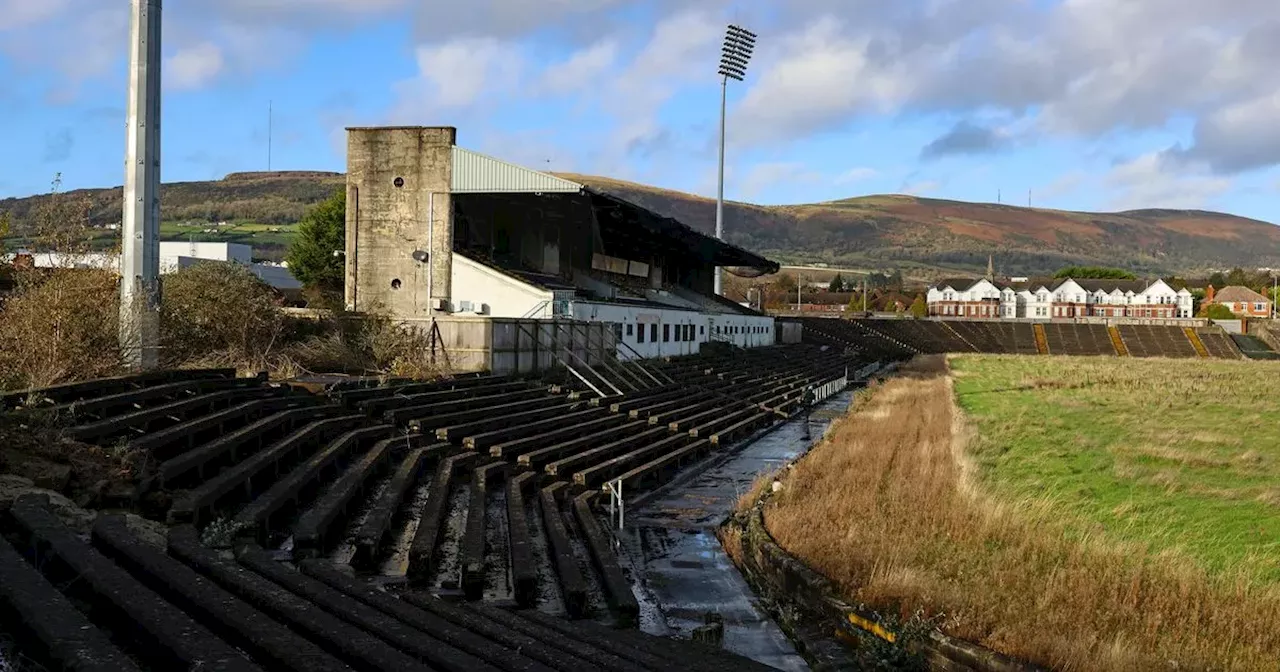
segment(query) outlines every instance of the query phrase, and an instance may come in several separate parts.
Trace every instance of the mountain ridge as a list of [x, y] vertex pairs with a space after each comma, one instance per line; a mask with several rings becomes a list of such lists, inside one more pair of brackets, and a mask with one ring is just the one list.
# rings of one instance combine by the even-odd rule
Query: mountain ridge
[[[877, 269], [895, 268], [927, 274], [982, 271], [993, 254], [1003, 274], [1044, 274], [1065, 266], [1092, 265], [1118, 267], [1141, 273], [1190, 274], [1232, 268], [1280, 267], [1280, 227], [1264, 221], [1214, 211], [1152, 208], [1117, 212], [1085, 212], [988, 203], [975, 203], [897, 194], [855, 196], [817, 203], [766, 206], [731, 200], [725, 206], [725, 236], [731, 242], [790, 264], [819, 263]], [[278, 171], [270, 173], [232, 173], [221, 180], [167, 183], [161, 187], [164, 221], [218, 221], [247, 220], [276, 225], [294, 224], [312, 206], [344, 186], [344, 174], [321, 171]], [[714, 232], [714, 199], [664, 188], [598, 176], [556, 172], [563, 177], [624, 198], [707, 233]], [[67, 191], [62, 195], [83, 201], [93, 224], [119, 222], [121, 187]], [[13, 215], [15, 235], [29, 231], [34, 213], [48, 195], [0, 199], [0, 211]]]

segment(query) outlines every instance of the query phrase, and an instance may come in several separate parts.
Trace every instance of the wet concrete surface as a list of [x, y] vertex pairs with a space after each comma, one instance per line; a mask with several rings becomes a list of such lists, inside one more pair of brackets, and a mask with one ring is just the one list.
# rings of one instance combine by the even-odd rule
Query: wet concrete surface
[[779, 627], [771, 619], [719, 543], [715, 532], [759, 474], [774, 471], [804, 453], [848, 409], [853, 397], [852, 387], [817, 406], [809, 419], [811, 439], [804, 439], [803, 419], [789, 422], [758, 438], [738, 452], [727, 457], [712, 458], [701, 473], [690, 479], [678, 480], [626, 511], [626, 530], [617, 533], [624, 563], [641, 603], [640, 627], [649, 634], [689, 636], [694, 628], [703, 625], [706, 613], [717, 613], [724, 620], [724, 648], [767, 665], [784, 670], [808, 670], [808, 666]]

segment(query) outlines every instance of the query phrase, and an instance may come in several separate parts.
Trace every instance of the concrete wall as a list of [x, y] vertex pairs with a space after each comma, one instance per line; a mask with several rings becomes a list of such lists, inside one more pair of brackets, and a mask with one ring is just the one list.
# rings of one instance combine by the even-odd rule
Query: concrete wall
[[[561, 321], [449, 316], [436, 319], [442, 348], [436, 356], [443, 366], [446, 362], [454, 371], [471, 371], [488, 370], [498, 374], [527, 373], [547, 370], [559, 366], [559, 356], [574, 362], [585, 361], [594, 366], [604, 357], [615, 354], [608, 350], [611, 344], [610, 325], [603, 323], [586, 324]], [[425, 330], [430, 329], [430, 320], [411, 320], [403, 322]], [[575, 356], [566, 354], [571, 349]]]
[[452, 284], [454, 288], [453, 309], [462, 312], [462, 301], [472, 301], [472, 312], [481, 312], [482, 306], [488, 306], [487, 312], [480, 313], [495, 317], [518, 318], [527, 316], [541, 304], [552, 301], [553, 293], [521, 281], [470, 259], [461, 254], [453, 253], [452, 274]]
[[781, 321], [777, 321], [775, 327], [776, 333], [775, 342], [785, 344], [796, 344], [802, 342], [803, 324], [799, 322]]
[[209, 260], [233, 261], [248, 265], [252, 262], [252, 246], [245, 244], [218, 242], [202, 242], [160, 241], [159, 246], [159, 256], [163, 265], [166, 259], [176, 259], [180, 257], [186, 257]]
[[[773, 317], [702, 313], [685, 310], [630, 306], [621, 304], [575, 301], [573, 305], [573, 318], [577, 320], [610, 322], [620, 324], [621, 340], [627, 347], [619, 347], [619, 354], [625, 358], [634, 358], [636, 354], [643, 358], [686, 355], [700, 352], [701, 344], [713, 340], [729, 341], [743, 347], [756, 347], [774, 344], [776, 336]], [[677, 340], [678, 329], [686, 324], [692, 326], [692, 340]], [[640, 342], [638, 331], [645, 328], [644, 343]]]
[[[443, 300], [447, 306], [451, 296], [452, 266], [452, 214], [451, 195], [452, 150], [457, 130], [451, 127], [348, 128], [346, 252], [346, 303], [349, 311], [384, 312], [401, 319], [431, 316], [430, 299]], [[430, 265], [421, 264], [411, 256], [415, 250], [427, 250], [431, 239]]]

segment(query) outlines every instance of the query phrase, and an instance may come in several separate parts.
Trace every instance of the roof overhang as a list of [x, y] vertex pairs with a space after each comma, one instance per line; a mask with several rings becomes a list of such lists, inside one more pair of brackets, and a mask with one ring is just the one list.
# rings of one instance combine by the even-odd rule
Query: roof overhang
[[779, 271], [780, 264], [739, 247], [699, 232], [677, 220], [660, 215], [644, 207], [592, 187], [583, 187], [585, 192], [614, 206], [634, 209], [640, 216], [636, 218], [639, 226], [652, 233], [671, 239], [699, 258], [716, 266], [731, 268], [750, 269], [764, 273], [775, 273]]
[[546, 173], [530, 169], [456, 146], [452, 146], [452, 163], [451, 192], [457, 194], [476, 193], [580, 193], [585, 189], [583, 185]]

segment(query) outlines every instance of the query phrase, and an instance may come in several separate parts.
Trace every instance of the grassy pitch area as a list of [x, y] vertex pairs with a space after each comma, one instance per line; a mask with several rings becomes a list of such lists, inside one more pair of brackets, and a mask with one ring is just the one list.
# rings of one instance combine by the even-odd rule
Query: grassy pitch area
[[968, 450], [980, 466], [984, 487], [1011, 498], [1053, 501], [1055, 514], [1072, 519], [1074, 532], [1147, 545], [1152, 551], [1184, 555], [1216, 574], [1239, 574], [1261, 583], [1280, 583], [1280, 367], [1274, 363], [1097, 358], [957, 357], [951, 360], [957, 402], [976, 427], [977, 437]]
[[920, 620], [958, 637], [1055, 670], [1276, 670], [1280, 655], [1280, 507], [1276, 500], [1280, 454], [1271, 417], [1280, 403], [1280, 366], [1263, 363], [1052, 357], [921, 357], [889, 381], [870, 390], [820, 444], [781, 477], [782, 486], [765, 507], [765, 525], [783, 547], [840, 585], [844, 598], [900, 623]]

